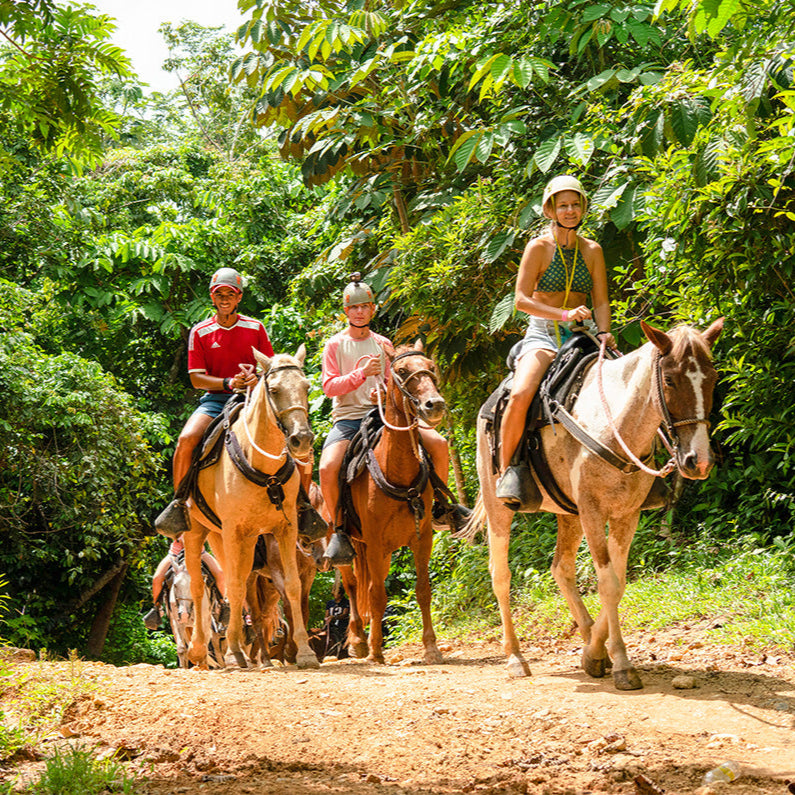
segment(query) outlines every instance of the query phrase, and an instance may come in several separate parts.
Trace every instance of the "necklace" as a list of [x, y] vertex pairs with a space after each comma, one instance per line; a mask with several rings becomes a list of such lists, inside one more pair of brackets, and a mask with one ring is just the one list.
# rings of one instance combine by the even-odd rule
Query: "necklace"
[[[556, 236], [555, 238], [556, 246], [556, 250], [560, 257], [564, 268], [565, 278], [565, 290], [563, 304], [563, 309], [568, 310], [567, 302], [573, 281], [578, 253], [579, 241], [579, 235], [575, 234], [575, 239], [574, 254], [570, 270], [564, 256], [562, 248]], [[555, 331], [559, 348], [561, 344], [561, 338], [559, 325], [559, 321], [553, 321], [555, 325]]]

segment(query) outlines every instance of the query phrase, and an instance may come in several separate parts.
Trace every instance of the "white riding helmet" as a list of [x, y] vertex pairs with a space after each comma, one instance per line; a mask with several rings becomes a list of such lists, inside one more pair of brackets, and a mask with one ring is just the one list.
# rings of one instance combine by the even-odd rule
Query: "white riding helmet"
[[355, 272], [350, 275], [351, 282], [345, 288], [343, 294], [343, 304], [344, 308], [367, 303], [375, 303], [373, 293], [370, 287], [366, 283], [361, 280], [362, 276], [360, 272]]
[[553, 204], [550, 200], [558, 193], [569, 190], [579, 194], [583, 203], [582, 211], [584, 216], [587, 211], [588, 203], [588, 198], [580, 182], [574, 177], [567, 175], [561, 175], [553, 178], [547, 185], [544, 190], [542, 201], [542, 212], [545, 217], [554, 220]]
[[224, 267], [217, 270], [212, 276], [209, 289], [211, 294], [221, 287], [229, 287], [242, 295], [243, 289], [243, 283], [242, 276], [234, 268]]

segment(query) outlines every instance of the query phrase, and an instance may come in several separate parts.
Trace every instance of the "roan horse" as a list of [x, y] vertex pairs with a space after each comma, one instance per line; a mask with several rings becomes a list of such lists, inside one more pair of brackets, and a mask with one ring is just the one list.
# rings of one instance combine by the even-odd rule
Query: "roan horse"
[[[430, 605], [431, 593], [428, 567], [432, 546], [432, 526], [431, 511], [433, 488], [428, 478], [428, 461], [420, 443], [418, 418], [435, 427], [442, 419], [447, 405], [438, 390], [438, 379], [435, 364], [423, 354], [421, 344], [412, 348], [400, 347], [390, 362], [391, 376], [387, 385], [383, 418], [385, 422], [379, 441], [368, 457], [368, 465], [350, 484], [352, 503], [361, 523], [361, 532], [351, 533], [356, 555], [353, 565], [353, 578], [349, 567], [341, 567], [340, 571], [351, 606], [349, 640], [353, 652], [360, 655], [364, 642], [363, 622], [370, 621], [368, 661], [384, 662], [383, 652], [382, 619], [387, 603], [385, 581], [390, 565], [392, 552], [406, 546], [412, 550], [416, 572], [416, 597], [422, 613], [424, 656], [425, 663], [442, 663], [431, 621]], [[372, 474], [374, 467], [381, 475], [396, 496], [391, 496], [378, 485]]]
[[[198, 472], [198, 486], [209, 506], [221, 521], [221, 527], [214, 526], [193, 502], [189, 502], [191, 529], [184, 537], [187, 564], [192, 584], [192, 594], [197, 611], [201, 609], [203, 591], [200, 573], [200, 554], [207, 536], [226, 576], [230, 618], [227, 634], [228, 648], [225, 661], [246, 669], [247, 663], [243, 648], [242, 607], [247, 578], [251, 571], [257, 537], [261, 533], [272, 533], [278, 544], [284, 570], [285, 592], [295, 618], [293, 632], [298, 649], [296, 662], [299, 667], [318, 667], [318, 660], [308, 645], [308, 636], [301, 614], [301, 589], [295, 553], [298, 534], [297, 501], [299, 474], [292, 457], [301, 458], [310, 455], [313, 437], [308, 421], [308, 381], [302, 372], [305, 350], [303, 344], [295, 357], [282, 353], [269, 358], [258, 351], [253, 351], [264, 374], [249, 396], [250, 400], [232, 424], [220, 460]], [[200, 625], [193, 636], [188, 654], [192, 663], [206, 665], [207, 637]]]
[[[627, 475], [593, 453], [560, 426], [541, 430], [542, 445], [551, 471], [565, 495], [576, 504], [579, 515], [564, 514], [541, 486], [544, 498], [540, 510], [558, 513], [558, 537], [551, 572], [575, 619], [583, 641], [582, 668], [593, 677], [603, 677], [612, 663], [614, 684], [620, 690], [642, 689], [642, 680], [628, 658], [619, 623], [618, 606], [624, 591], [627, 558], [643, 502], [655, 477], [641, 469]], [[642, 322], [643, 330], [650, 342], [622, 358], [597, 363], [588, 373], [570, 414], [592, 436], [620, 457], [626, 455], [617, 439], [616, 431], [639, 460], [650, 457], [660, 425], [664, 423], [673, 440], [675, 465], [685, 478], [705, 479], [713, 464], [708, 431], [713, 389], [717, 379], [710, 350], [724, 326], [722, 317], [702, 333], [688, 326], [677, 327], [668, 334]], [[478, 419], [478, 468], [481, 490], [472, 518], [460, 536], [472, 539], [487, 521], [492, 583], [501, 613], [504, 646], [510, 676], [527, 676], [531, 672], [519, 648], [509, 606], [510, 579], [508, 551], [512, 511], [502, 505], [495, 497], [495, 478], [483, 419]], [[595, 621], [589, 614], [576, 587], [576, 553], [585, 534], [597, 575], [601, 610]]]

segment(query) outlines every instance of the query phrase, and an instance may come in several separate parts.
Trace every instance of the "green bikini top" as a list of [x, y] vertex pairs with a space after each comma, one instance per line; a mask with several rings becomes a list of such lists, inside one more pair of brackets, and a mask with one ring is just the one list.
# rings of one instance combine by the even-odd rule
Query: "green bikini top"
[[[537, 283], [536, 290], [540, 292], [564, 292], [567, 288], [567, 281], [571, 280], [570, 291], [582, 293], [590, 293], [593, 285], [592, 278], [582, 254], [578, 248], [566, 249], [556, 246], [555, 253], [549, 265]], [[574, 274], [571, 272], [573, 259]]]

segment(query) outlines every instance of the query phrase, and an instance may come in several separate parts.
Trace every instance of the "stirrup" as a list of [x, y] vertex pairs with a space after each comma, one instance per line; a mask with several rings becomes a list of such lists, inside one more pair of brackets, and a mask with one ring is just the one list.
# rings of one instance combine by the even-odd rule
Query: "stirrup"
[[355, 551], [348, 534], [341, 529], [343, 528], [337, 528], [332, 536], [325, 553], [323, 557], [328, 560], [334, 565], [351, 565], [355, 556]]
[[169, 504], [158, 516], [155, 520], [154, 525], [157, 532], [169, 538], [176, 539], [181, 535], [189, 531], [190, 527], [187, 512], [187, 507], [184, 501], [175, 498]]
[[472, 514], [472, 512], [469, 508], [457, 503], [442, 502], [441, 500], [434, 500], [432, 511], [432, 516], [435, 524], [447, 526], [453, 533], [458, 533], [463, 530]]
[[655, 477], [651, 487], [644, 501], [640, 507], [640, 510], [648, 510], [660, 508], [668, 508], [671, 500], [672, 492], [667, 483], [662, 477]]
[[143, 622], [147, 629], [153, 630], [157, 630], [160, 626], [162, 616], [159, 607], [155, 606], [143, 616]]
[[310, 542], [313, 542], [325, 537], [328, 534], [329, 526], [320, 513], [309, 503], [298, 502], [298, 532], [300, 536]]
[[542, 496], [537, 486], [527, 463], [522, 462], [509, 466], [497, 481], [495, 493], [497, 498], [505, 507], [517, 512], [534, 512], [538, 510], [542, 501]]

